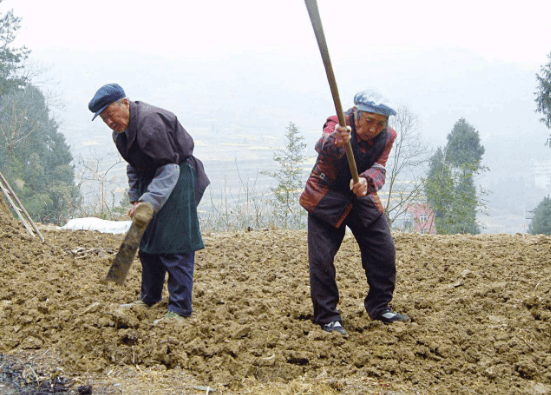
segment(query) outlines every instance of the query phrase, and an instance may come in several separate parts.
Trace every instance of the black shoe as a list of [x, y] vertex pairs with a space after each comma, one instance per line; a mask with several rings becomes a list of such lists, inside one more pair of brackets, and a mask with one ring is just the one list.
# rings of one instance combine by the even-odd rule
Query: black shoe
[[323, 325], [322, 324], [322, 329], [327, 332], [337, 332], [343, 336], [347, 336], [348, 334], [344, 327], [341, 325], [339, 321], [333, 321], [333, 322]]
[[389, 308], [388, 308], [384, 310], [374, 319], [381, 321], [385, 323], [402, 322], [408, 322], [411, 320], [410, 319], [407, 315], [399, 313], [394, 312]]

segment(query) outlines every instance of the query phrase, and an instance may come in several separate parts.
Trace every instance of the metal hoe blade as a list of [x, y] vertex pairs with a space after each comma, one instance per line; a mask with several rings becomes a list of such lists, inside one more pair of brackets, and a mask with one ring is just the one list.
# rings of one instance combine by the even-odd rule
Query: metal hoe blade
[[124, 239], [118, 252], [115, 257], [108, 273], [106, 277], [106, 281], [111, 281], [121, 285], [124, 283], [144, 233], [154, 213], [153, 207], [148, 203], [142, 203], [137, 207], [132, 220], [132, 224]]

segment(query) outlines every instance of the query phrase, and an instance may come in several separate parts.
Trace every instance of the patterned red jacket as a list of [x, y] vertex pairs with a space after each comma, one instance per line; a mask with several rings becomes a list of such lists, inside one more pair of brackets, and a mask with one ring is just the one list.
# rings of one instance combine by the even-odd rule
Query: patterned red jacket
[[383, 207], [377, 192], [384, 184], [386, 176], [386, 165], [394, 142], [397, 136], [396, 132], [389, 126], [373, 139], [368, 141], [363, 141], [356, 135], [352, 110], [348, 110], [345, 116], [347, 125], [352, 126], [352, 134], [351, 143], [359, 175], [367, 180], [367, 196], [360, 198], [356, 197], [349, 189], [349, 183], [352, 178], [344, 147], [336, 147], [335, 142], [335, 128], [338, 123], [338, 118], [334, 116], [328, 118], [324, 126], [323, 134], [315, 146], [318, 156], [317, 160], [300, 198], [300, 204], [310, 213], [315, 215], [337, 227], [341, 225], [351, 211], [368, 221], [375, 219], [383, 212]]

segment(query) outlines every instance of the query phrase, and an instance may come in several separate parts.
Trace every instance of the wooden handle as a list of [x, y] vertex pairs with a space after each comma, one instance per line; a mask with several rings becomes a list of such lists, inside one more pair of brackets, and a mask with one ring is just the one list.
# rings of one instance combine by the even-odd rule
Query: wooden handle
[[[340, 125], [346, 127], [346, 123], [333, 70], [326, 41], [316, 0], [305, 0], [306, 5], [312, 24], [318, 44], [324, 65], [339, 122]], [[346, 142], [345, 148], [352, 177], [355, 183], [359, 182], [358, 172], [350, 142]]]

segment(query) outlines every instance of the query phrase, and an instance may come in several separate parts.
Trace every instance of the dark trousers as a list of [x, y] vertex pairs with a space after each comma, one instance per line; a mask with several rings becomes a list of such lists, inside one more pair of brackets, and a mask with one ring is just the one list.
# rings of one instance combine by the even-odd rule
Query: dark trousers
[[168, 273], [168, 283], [169, 299], [168, 310], [180, 315], [187, 317], [192, 314], [192, 299], [193, 277], [195, 258], [195, 253], [183, 254], [148, 254], [140, 251], [139, 255], [142, 265], [142, 275], [141, 298], [145, 304], [151, 305], [162, 301], [162, 292], [167, 271]]
[[323, 325], [336, 320], [341, 321], [341, 317], [336, 307], [339, 300], [339, 292], [335, 278], [336, 274], [334, 263], [334, 258], [340, 247], [345, 234], [345, 226], [350, 228], [360, 248], [362, 265], [366, 275], [369, 290], [364, 302], [365, 309], [371, 318], [377, 317], [391, 302], [395, 285], [396, 272], [395, 261], [395, 247], [386, 218], [382, 215], [369, 224], [362, 223], [352, 212], [338, 229], [310, 214], [308, 216], [308, 248], [311, 294], [314, 310], [314, 322]]

